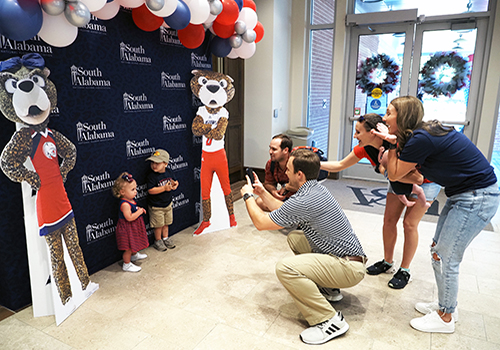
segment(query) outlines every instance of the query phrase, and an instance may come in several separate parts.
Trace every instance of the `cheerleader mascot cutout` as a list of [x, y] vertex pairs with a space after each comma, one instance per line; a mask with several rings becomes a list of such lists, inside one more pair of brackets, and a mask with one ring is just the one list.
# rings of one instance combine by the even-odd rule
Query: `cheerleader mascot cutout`
[[[56, 287], [60, 302], [64, 306], [68, 304], [70, 309], [68, 315], [98, 288], [97, 284], [91, 283], [80, 245], [72, 208], [63, 184], [69, 171], [74, 167], [76, 160], [76, 147], [64, 135], [47, 127], [50, 112], [57, 104], [57, 94], [55, 86], [48, 78], [50, 71], [45, 66], [44, 59], [38, 54], [33, 53], [0, 62], [0, 110], [6, 118], [20, 126], [4, 149], [1, 155], [1, 169], [11, 181], [28, 183], [36, 197], [36, 215], [38, 223], [38, 236], [43, 237], [48, 248], [53, 281]], [[72, 302], [73, 293], [64, 256], [64, 244], [79, 281], [80, 293], [84, 299]], [[28, 169], [24, 164], [29, 158], [35, 170]], [[59, 166], [58, 157], [63, 160]], [[50, 280], [45, 276], [45, 281]], [[27, 231], [27, 235], [33, 232]]]

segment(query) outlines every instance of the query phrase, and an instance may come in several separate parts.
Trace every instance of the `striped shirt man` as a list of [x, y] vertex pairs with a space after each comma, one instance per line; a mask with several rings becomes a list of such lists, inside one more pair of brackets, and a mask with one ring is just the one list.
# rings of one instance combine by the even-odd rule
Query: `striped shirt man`
[[271, 220], [276, 224], [283, 227], [288, 227], [296, 225], [303, 231], [314, 253], [330, 254], [338, 257], [351, 256], [365, 256], [363, 249], [351, 225], [341, 207], [331, 193], [322, 185], [315, 180], [309, 180], [301, 186], [297, 192], [279, 208], [270, 213]]

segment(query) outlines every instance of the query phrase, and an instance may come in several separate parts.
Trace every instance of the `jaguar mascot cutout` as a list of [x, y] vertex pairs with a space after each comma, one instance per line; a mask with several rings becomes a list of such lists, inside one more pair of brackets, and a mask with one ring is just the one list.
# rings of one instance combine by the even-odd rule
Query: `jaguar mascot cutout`
[[193, 235], [202, 234], [204, 230], [210, 226], [211, 210], [211, 190], [213, 174], [217, 174], [224, 194], [225, 202], [229, 214], [230, 228], [238, 225], [235, 219], [226, 153], [224, 147], [224, 136], [228, 123], [229, 113], [223, 106], [233, 98], [235, 92], [232, 78], [221, 73], [204, 70], [193, 70], [194, 77], [190, 80], [190, 86], [193, 94], [199, 98], [204, 106], [200, 106], [192, 124], [192, 131], [195, 136], [202, 136], [202, 161], [200, 179], [201, 183], [203, 220]]
[[[14, 182], [26, 181], [37, 195], [36, 202], [36, 209], [40, 236], [43, 236], [49, 248], [52, 272], [61, 302], [64, 306], [72, 297], [72, 291], [63, 253], [63, 238], [81, 284], [82, 291], [89, 286], [90, 280], [79, 242], [73, 211], [63, 184], [70, 170], [74, 167], [76, 160], [76, 146], [60, 133], [47, 127], [50, 112], [57, 104], [57, 93], [55, 85], [48, 79], [50, 71], [45, 66], [44, 59], [38, 54], [32, 53], [0, 62], [0, 111], [11, 122], [23, 124], [21, 128], [15, 132], [10, 141], [3, 150], [0, 161], [1, 168], [7, 177]], [[30, 170], [23, 165], [29, 156], [35, 171]], [[58, 157], [62, 158], [62, 164], [58, 163]]]

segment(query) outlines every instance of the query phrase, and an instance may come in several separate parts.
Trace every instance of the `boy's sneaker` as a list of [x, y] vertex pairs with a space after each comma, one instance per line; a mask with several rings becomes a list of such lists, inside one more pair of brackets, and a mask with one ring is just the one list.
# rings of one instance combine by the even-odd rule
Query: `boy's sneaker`
[[400, 268], [393, 277], [388, 283], [389, 287], [393, 288], [394, 289], [403, 289], [406, 285], [412, 281], [412, 279], [410, 273]]
[[368, 267], [366, 270], [367, 274], [372, 275], [378, 275], [382, 273], [394, 273], [396, 270], [394, 266], [394, 262], [391, 264], [387, 263], [385, 260], [381, 260]]
[[167, 248], [164, 243], [162, 239], [161, 239], [154, 241], [153, 247], [159, 251], [166, 251], [167, 249]]
[[343, 295], [342, 294], [338, 288], [329, 288], [318, 286], [318, 288], [321, 294], [329, 301], [333, 302], [337, 302], [343, 299]]
[[[415, 304], [415, 309], [419, 312], [425, 315], [438, 310], [440, 310], [438, 301], [433, 301], [435, 302], [430, 302], [428, 303], [424, 302], [420, 302]], [[459, 318], [458, 312], [458, 308], [455, 308], [455, 312], [452, 313], [452, 316], [455, 322], [458, 322]]]
[[128, 272], [137, 272], [141, 271], [142, 268], [136, 265], [131, 262], [129, 263], [124, 263], [122, 267], [123, 271]]
[[332, 339], [345, 333], [346, 333], [349, 328], [348, 324], [345, 320], [340, 310], [337, 314], [330, 319], [314, 326], [308, 328], [301, 333], [300, 337], [303, 342], [307, 344], [312, 344], [316, 345], [325, 343]]
[[144, 254], [137, 252], [137, 253], [131, 256], [131, 261], [133, 262], [139, 260], [141, 260], [147, 258], [147, 256], [148, 255]]
[[410, 321], [410, 325], [415, 329], [423, 332], [434, 333], [453, 333], [455, 329], [455, 322], [453, 318], [450, 322], [446, 322], [442, 320], [436, 310], [422, 317], [415, 318]]
[[169, 238], [165, 238], [167, 239], [163, 239], [163, 242], [166, 248], [170, 249], [174, 249], [176, 246], [172, 243], [171, 242]]

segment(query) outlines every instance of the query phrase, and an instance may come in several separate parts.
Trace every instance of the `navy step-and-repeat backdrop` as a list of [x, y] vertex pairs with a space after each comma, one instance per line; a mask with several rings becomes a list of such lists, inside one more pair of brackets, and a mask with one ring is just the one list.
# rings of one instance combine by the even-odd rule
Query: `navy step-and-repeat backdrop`
[[[67, 136], [77, 146], [77, 160], [75, 168], [69, 173], [65, 186], [75, 214], [80, 242], [89, 272], [93, 273], [121, 259], [121, 252], [116, 248], [115, 229], [118, 216], [118, 200], [111, 195], [111, 188], [115, 179], [123, 170], [132, 173], [138, 184], [137, 203], [147, 208], [146, 177], [151, 168], [145, 160], [158, 147], [170, 152], [170, 167], [179, 181], [179, 187], [173, 194], [174, 220], [169, 233], [174, 234], [198, 222], [200, 193], [199, 176], [201, 161], [201, 138], [192, 135], [191, 124], [200, 103], [192, 94], [189, 83], [194, 69], [211, 69], [211, 56], [208, 50], [208, 37], [200, 48], [193, 50], [187, 49], [179, 42], [175, 30], [162, 27], [154, 32], [141, 31], [133, 22], [130, 10], [122, 8], [116, 17], [106, 22], [93, 17], [87, 26], [79, 29], [77, 40], [66, 48], [55, 48], [36, 38], [23, 42], [16, 42], [0, 35], [0, 60], [35, 52], [43, 56], [51, 73], [49, 77], [55, 84], [58, 92], [58, 104], [51, 115], [49, 126]], [[30, 303], [29, 277], [20, 185], [12, 182], [0, 171], [0, 188], [5, 211], [0, 217], [0, 304], [15, 310]], [[15, 125], [2, 116], [0, 120], [0, 151], [7, 144], [15, 130]], [[147, 225], [150, 242], [154, 239], [151, 228]]]

